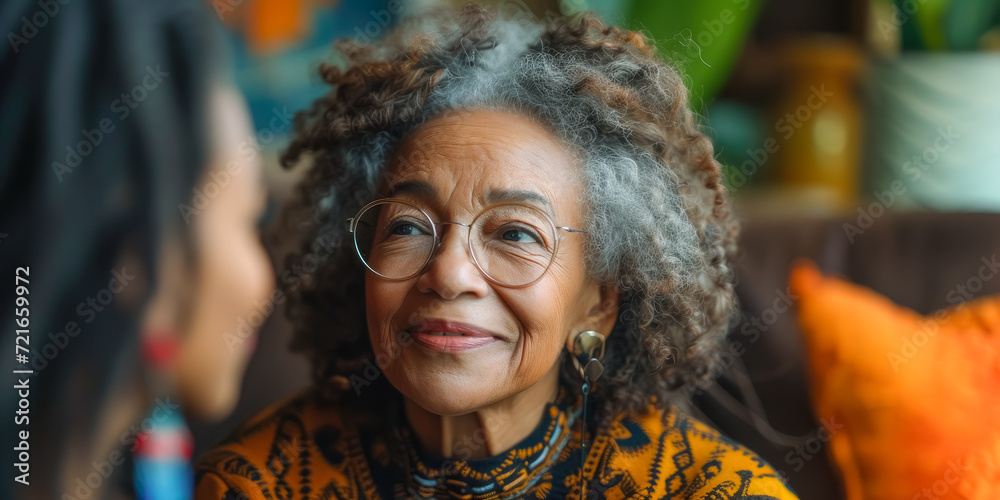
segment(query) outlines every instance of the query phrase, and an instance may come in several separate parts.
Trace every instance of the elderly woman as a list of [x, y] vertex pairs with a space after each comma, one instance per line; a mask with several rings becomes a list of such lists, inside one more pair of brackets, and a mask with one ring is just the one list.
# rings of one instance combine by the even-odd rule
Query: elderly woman
[[296, 329], [295, 347], [309, 356], [315, 368], [316, 387], [264, 411], [204, 458], [198, 470], [197, 499], [329, 498], [348, 499], [433, 498], [722, 498], [793, 499], [778, 474], [755, 454], [677, 410], [683, 390], [708, 378], [734, 308], [731, 261], [737, 227], [729, 210], [710, 142], [695, 125], [680, 75], [662, 63], [639, 33], [604, 27], [594, 18], [558, 19], [499, 18], [476, 6], [458, 13], [411, 20], [376, 45], [342, 44], [347, 68], [321, 67], [331, 92], [297, 117], [297, 134], [282, 160], [287, 166], [306, 158], [312, 163], [293, 214], [293, 227], [309, 229], [303, 245], [282, 277]]

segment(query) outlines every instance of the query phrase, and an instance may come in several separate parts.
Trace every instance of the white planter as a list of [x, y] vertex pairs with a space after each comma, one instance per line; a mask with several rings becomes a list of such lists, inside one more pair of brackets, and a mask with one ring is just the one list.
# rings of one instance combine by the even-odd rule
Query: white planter
[[985, 53], [903, 54], [896, 59], [871, 61], [866, 79], [867, 116], [865, 171], [870, 182], [865, 195], [894, 191], [893, 209], [923, 209], [949, 211], [1000, 211], [1000, 54]]

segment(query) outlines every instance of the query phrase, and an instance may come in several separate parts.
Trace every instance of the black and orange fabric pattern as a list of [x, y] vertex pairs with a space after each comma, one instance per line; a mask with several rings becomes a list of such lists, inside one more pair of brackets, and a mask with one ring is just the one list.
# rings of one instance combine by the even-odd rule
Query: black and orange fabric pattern
[[[581, 404], [563, 396], [548, 404], [536, 429], [513, 448], [492, 457], [465, 460], [436, 457], [424, 452], [403, 421], [393, 429], [348, 417], [334, 405], [325, 404], [314, 391], [308, 391], [265, 411], [239, 429], [233, 437], [205, 455], [196, 467], [196, 500], [330, 499], [387, 500], [396, 498], [494, 500], [511, 498], [544, 499], [581, 498], [581, 466], [586, 498], [626, 499], [789, 500], [796, 498], [773, 468], [752, 452], [695, 419], [674, 411], [650, 410], [641, 414], [620, 415], [604, 428], [587, 432], [587, 457], [581, 461]], [[478, 446], [474, 438], [465, 445]]]

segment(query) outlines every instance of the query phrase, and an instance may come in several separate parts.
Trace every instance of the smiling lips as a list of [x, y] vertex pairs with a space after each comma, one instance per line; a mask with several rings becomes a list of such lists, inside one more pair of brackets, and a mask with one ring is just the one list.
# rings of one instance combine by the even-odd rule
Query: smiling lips
[[499, 339], [489, 332], [469, 324], [454, 321], [430, 319], [417, 322], [409, 331], [417, 343], [429, 349], [442, 352], [452, 352], [469, 350], [487, 345], [498, 341]]

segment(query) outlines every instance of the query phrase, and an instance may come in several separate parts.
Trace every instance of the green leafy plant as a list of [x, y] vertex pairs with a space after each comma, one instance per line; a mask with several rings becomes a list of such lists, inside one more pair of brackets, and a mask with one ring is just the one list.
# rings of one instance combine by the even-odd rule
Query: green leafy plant
[[643, 32], [654, 40], [662, 57], [682, 73], [691, 92], [691, 105], [700, 111], [709, 103], [725, 82], [738, 56], [744, 41], [758, 14], [762, 0], [559, 0], [563, 14], [572, 14], [582, 10], [594, 10], [607, 22]]
[[893, 0], [895, 15], [904, 20], [901, 25], [901, 49], [909, 51], [969, 51], [981, 49], [987, 45], [986, 40], [987, 36], [1000, 34], [1000, 0]]
[[742, 46], [759, 12], [762, 0], [634, 0], [625, 12], [626, 24], [633, 29], [640, 29], [653, 37], [663, 55], [682, 71], [692, 92], [692, 105], [699, 108], [710, 101], [723, 85], [739, 55]]

